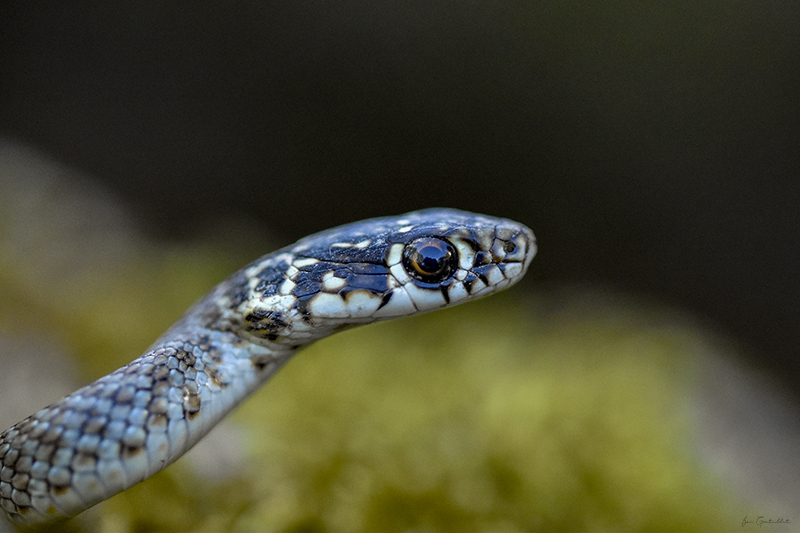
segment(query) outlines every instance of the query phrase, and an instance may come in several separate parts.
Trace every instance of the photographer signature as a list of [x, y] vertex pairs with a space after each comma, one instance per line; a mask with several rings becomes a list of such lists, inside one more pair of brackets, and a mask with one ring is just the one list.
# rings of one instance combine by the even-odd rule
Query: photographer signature
[[742, 522], [742, 527], [746, 526], [745, 525], [754, 523], [760, 526], [764, 524], [789, 524], [791, 520], [784, 518], [780, 518], [774, 519], [770, 518], [768, 519], [763, 516], [759, 516], [755, 519], [755, 523], [753, 520], [748, 520], [748, 516], [745, 516]]

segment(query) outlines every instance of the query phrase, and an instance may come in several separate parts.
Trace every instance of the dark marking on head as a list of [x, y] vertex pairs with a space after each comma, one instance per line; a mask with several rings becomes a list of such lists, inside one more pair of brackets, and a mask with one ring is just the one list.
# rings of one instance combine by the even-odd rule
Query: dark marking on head
[[245, 318], [246, 322], [245, 327], [248, 331], [255, 335], [260, 336], [272, 341], [277, 340], [281, 335], [285, 335], [287, 331], [291, 326], [285, 321], [280, 313], [275, 311], [262, 309], [253, 309]]
[[479, 278], [473, 272], [468, 272], [466, 278], [462, 282], [468, 291], [471, 292], [473, 287]]
[[313, 281], [321, 284], [324, 274], [342, 267], [339, 263], [327, 261], [319, 261], [319, 262], [301, 267], [298, 269], [303, 273], [299, 275], [303, 281]]
[[492, 257], [490, 252], [480, 251], [476, 253], [474, 261], [474, 266], [478, 267], [479, 266], [487, 265], [492, 263]]
[[281, 283], [285, 280], [284, 269], [273, 268], [264, 270], [257, 276], [261, 279], [254, 289], [257, 291], [261, 291], [263, 297], [271, 296], [276, 294]]
[[[331, 247], [329, 243], [324, 243], [318, 246], [313, 247], [298, 253], [298, 257], [305, 257], [314, 258], [324, 262], [330, 262], [340, 264], [363, 263], [381, 264], [388, 245], [384, 239], [375, 237], [367, 247], [362, 249], [353, 247], [345, 248]], [[358, 235], [353, 235], [348, 238], [340, 239], [346, 242], [357, 243], [364, 239]]]
[[351, 271], [353, 274], [376, 275], [387, 275], [389, 271], [387, 267], [381, 264], [363, 263], [352, 263], [347, 265], [347, 269]]
[[[267, 265], [258, 272], [254, 277], [260, 280], [256, 286], [254, 291], [261, 291], [263, 297], [271, 296], [276, 294], [280, 285], [285, 279], [285, 273], [290, 264], [284, 260], [278, 262], [272, 261], [267, 262]], [[237, 281], [237, 286], [247, 287], [247, 281], [244, 277], [245, 268], [241, 271], [242, 279]], [[239, 304], [249, 297], [247, 295]]]
[[385, 293], [382, 298], [380, 304], [377, 309], [379, 310], [380, 309], [389, 303], [394, 292], [393, 290], [392, 290]]
[[292, 291], [292, 294], [298, 297], [316, 294], [320, 292], [320, 283], [316, 281], [308, 279], [304, 279], [304, 280], [297, 284]]
[[[230, 295], [228, 307], [233, 308], [238, 307], [242, 303], [248, 299], [250, 295], [250, 291], [246, 288], [246, 284], [244, 287], [237, 285], [237, 287], [241, 287], [238, 290]], [[264, 290], [262, 289], [257, 289], [258, 290]]]
[[310, 322], [312, 317], [310, 311], [308, 307], [311, 301], [315, 295], [308, 295], [306, 296], [298, 297], [296, 301], [296, 307], [303, 317], [304, 321]]
[[489, 285], [488, 275], [494, 267], [494, 264], [473, 268], [472, 271], [475, 274], [487, 285]]
[[354, 290], [365, 290], [377, 294], [381, 294], [388, 290], [388, 281], [389, 279], [387, 275], [377, 275], [351, 274], [347, 279], [347, 285], [340, 290], [339, 294], [345, 296]]
[[460, 240], [468, 245], [473, 251], [477, 252], [481, 252], [481, 247], [474, 233], [475, 232], [470, 232], [470, 236], [468, 237], [459, 236]]

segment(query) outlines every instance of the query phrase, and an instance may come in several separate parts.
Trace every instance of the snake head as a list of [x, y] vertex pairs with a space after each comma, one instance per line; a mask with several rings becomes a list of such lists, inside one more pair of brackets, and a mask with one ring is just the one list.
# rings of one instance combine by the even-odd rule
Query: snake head
[[536, 252], [535, 237], [529, 228], [513, 221], [449, 209], [429, 209], [392, 217], [376, 218], [342, 226], [307, 237], [246, 267], [244, 274], [250, 289], [237, 308], [245, 330], [266, 345], [282, 344], [301, 345], [325, 336], [336, 330], [354, 325], [433, 310], [483, 296], [513, 284], [523, 276]]

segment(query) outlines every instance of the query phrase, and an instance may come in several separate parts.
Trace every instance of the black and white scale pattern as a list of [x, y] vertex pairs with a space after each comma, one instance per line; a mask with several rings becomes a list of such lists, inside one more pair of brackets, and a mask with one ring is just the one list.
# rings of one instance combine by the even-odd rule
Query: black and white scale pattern
[[319, 233], [263, 257], [230, 276], [202, 298], [141, 357], [0, 433], [0, 508], [7, 519], [16, 524], [36, 524], [75, 515], [159, 471], [186, 452], [223, 417], [277, 371], [298, 349], [345, 327], [437, 309], [488, 294], [517, 282], [524, 274], [536, 251], [535, 237], [529, 228], [512, 221], [448, 209], [431, 209], [398, 216], [366, 220]]

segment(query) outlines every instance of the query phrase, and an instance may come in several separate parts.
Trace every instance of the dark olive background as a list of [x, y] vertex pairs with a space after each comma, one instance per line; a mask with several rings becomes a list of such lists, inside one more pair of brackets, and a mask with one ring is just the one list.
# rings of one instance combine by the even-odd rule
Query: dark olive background
[[187, 237], [213, 221], [233, 217], [253, 221], [252, 232], [268, 226], [285, 242], [339, 223], [430, 206], [449, 206], [506, 216], [528, 223], [540, 239], [540, 254], [523, 286], [529, 288], [550, 282], [600, 283], [677, 305], [743, 341], [751, 358], [795, 385], [800, 377], [800, 208], [800, 3], [743, 1], [679, 2], [430, 1], [368, 2], [363, 0], [214, 2], [47, 2], [5, 3], [0, 12], [0, 134], [20, 138], [101, 179], [130, 203], [142, 227], [161, 238]]

